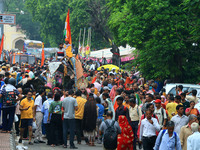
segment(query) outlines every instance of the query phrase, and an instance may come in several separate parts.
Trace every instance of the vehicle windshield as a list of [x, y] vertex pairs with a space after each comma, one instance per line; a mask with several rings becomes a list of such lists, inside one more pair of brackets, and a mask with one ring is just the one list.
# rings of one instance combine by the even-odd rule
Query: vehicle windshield
[[[174, 86], [169, 92], [168, 94], [173, 94], [175, 97], [176, 93], [176, 90]], [[189, 87], [184, 87], [182, 91], [184, 91], [182, 92], [188, 91]]]
[[[190, 92], [195, 89], [197, 90], [197, 95], [195, 96], [200, 97], [200, 88], [186, 87], [184, 87], [182, 91], [184, 92], [188, 92], [186, 93]], [[175, 96], [176, 95], [176, 91], [174, 86], [169, 92], [168, 94], [173, 94]], [[188, 95], [193, 95], [191, 93]]]

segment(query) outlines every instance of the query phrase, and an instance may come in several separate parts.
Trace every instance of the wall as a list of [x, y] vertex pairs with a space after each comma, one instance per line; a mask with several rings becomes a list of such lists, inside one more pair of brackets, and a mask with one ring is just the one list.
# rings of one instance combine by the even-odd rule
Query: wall
[[[15, 45], [18, 40], [23, 40], [23, 42], [26, 38], [26, 35], [22, 32], [18, 26], [4, 25], [4, 49], [7, 50], [15, 49]], [[19, 45], [17, 46], [22, 47], [24, 46], [20, 46]], [[23, 43], [21, 42], [20, 42], [21, 44]]]

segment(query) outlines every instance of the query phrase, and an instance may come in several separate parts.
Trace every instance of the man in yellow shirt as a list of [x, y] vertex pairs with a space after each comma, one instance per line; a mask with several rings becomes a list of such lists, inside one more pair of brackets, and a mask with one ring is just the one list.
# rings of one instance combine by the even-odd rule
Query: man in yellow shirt
[[87, 100], [81, 97], [81, 93], [82, 93], [79, 89], [76, 93], [77, 98], [76, 99], [78, 106], [78, 108], [75, 112], [76, 129], [77, 139], [78, 144], [81, 144], [81, 140], [82, 126], [82, 121], [84, 113], [84, 108], [85, 104], [87, 101]]
[[171, 121], [171, 119], [176, 113], [176, 107], [178, 104], [174, 102], [174, 97], [172, 96], [170, 96], [169, 101], [170, 102], [166, 105], [166, 109], [168, 113], [169, 118]]
[[26, 95], [27, 97], [21, 101], [20, 105], [21, 117], [21, 123], [20, 136], [19, 143], [22, 143], [23, 133], [24, 135], [24, 130], [27, 126], [29, 130], [29, 143], [27, 144], [32, 145], [34, 144], [31, 142], [32, 136], [32, 127], [33, 119], [35, 122], [34, 109], [35, 111], [34, 106], [34, 101], [32, 99], [32, 91], [28, 91], [27, 95]]

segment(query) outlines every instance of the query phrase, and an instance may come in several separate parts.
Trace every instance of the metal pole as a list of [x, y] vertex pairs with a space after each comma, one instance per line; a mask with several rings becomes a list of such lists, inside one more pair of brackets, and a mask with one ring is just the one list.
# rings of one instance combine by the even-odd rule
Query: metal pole
[[[0, 14], [3, 14], [4, 12], [4, 0], [0, 0]], [[4, 25], [2, 24], [0, 24], [0, 37], [2, 40], [3, 32], [4, 32], [3, 29]]]
[[79, 38], [78, 49], [78, 54], [81, 55], [80, 51], [81, 47], [81, 28], [80, 30]]
[[85, 57], [85, 46], [84, 48], [85, 42], [85, 36], [86, 28], [84, 28], [84, 33], [83, 40], [82, 53], [82, 57]]

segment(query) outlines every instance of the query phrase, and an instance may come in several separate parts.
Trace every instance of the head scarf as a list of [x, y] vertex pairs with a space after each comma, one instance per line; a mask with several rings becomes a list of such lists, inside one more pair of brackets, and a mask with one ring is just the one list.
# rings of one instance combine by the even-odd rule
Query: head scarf
[[127, 77], [124, 85], [125, 85], [125, 86], [127, 89], [126, 85], [131, 83], [131, 81], [130, 77]]
[[161, 97], [162, 98], [164, 98], [164, 102], [166, 102], [166, 98], [163, 94]]
[[111, 90], [109, 95], [111, 100], [113, 101], [116, 95], [115, 87], [116, 89], [117, 87], [118, 86], [114, 85]]

